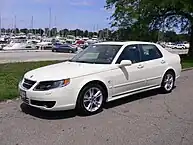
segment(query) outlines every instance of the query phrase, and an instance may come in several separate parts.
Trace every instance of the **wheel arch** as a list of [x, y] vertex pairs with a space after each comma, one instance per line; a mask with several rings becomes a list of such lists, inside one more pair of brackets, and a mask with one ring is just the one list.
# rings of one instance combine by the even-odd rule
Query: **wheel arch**
[[106, 94], [105, 95], [105, 101], [108, 99], [109, 91], [107, 86], [105, 82], [101, 80], [97, 79], [95, 79], [91, 80], [83, 81], [85, 82], [81, 84], [80, 87], [79, 91], [78, 92], [77, 96], [79, 96], [80, 92], [87, 86], [90, 84], [98, 84], [103, 87], [104, 90]]
[[172, 72], [174, 74], [174, 78], [176, 81], [176, 73], [174, 68], [170, 67], [166, 69], [162, 76], [162, 81], [164, 77], [164, 75], [168, 72]]

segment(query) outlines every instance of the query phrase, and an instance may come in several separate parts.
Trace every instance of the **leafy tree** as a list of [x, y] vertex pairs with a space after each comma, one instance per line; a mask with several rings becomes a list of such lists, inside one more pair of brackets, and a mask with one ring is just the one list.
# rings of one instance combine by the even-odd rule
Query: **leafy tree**
[[57, 28], [53, 28], [50, 30], [51, 36], [56, 36], [57, 34]]
[[164, 35], [164, 40], [167, 42], [175, 42], [179, 41], [179, 38], [177, 34], [176, 33], [176, 32], [171, 31], [167, 31]]
[[144, 26], [148, 26], [149, 31], [150, 30], [163, 28], [163, 26], [167, 27], [168, 28], [175, 27], [181, 30], [181, 32], [188, 32], [190, 37], [190, 44], [189, 55], [193, 56], [193, 0], [139, 0], [106, 0], [107, 6], [106, 4], [107, 9], [115, 8], [114, 14], [111, 17], [113, 21], [112, 26], [125, 27], [130, 27], [134, 25], [138, 27], [139, 32], [139, 36], [144, 30]]
[[93, 35], [98, 36], [98, 33], [97, 32], [93, 32]]
[[60, 36], [64, 36], [63, 37], [67, 35], [68, 35], [69, 31], [68, 29], [64, 29], [59, 31]]
[[17, 28], [13, 30], [15, 31], [14, 32], [17, 34], [19, 33], [19, 29]]
[[27, 34], [28, 33], [28, 29], [26, 28], [22, 29], [20, 29], [20, 32]]
[[41, 29], [36, 30], [38, 31], [36, 32], [42, 36], [44, 34], [44, 30], [40, 28]]
[[88, 32], [88, 37], [91, 38], [93, 37], [93, 32]]
[[87, 29], [86, 32], [85, 30], [83, 36], [86, 37], [88, 37], [88, 33], [89, 33]]
[[44, 31], [47, 36], [49, 35], [49, 28], [45, 28], [45, 31]]

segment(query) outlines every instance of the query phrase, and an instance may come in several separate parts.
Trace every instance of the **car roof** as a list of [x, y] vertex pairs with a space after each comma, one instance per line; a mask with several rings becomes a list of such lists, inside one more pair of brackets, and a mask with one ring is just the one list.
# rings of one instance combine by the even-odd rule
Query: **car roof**
[[111, 42], [105, 42], [95, 43], [98, 45], [125, 45], [138, 44], [156, 44], [151, 42], [137, 41], [133, 41], [119, 42], [115, 42], [111, 41], [113, 42], [109, 41]]

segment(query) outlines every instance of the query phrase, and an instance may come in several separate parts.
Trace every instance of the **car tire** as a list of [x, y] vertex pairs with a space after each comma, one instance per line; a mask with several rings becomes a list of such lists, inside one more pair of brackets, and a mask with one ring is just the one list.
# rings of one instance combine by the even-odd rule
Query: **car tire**
[[71, 50], [69, 50], [69, 53], [73, 53], [73, 51]]
[[[83, 87], [83, 88], [80, 92], [77, 100], [76, 107], [76, 111], [82, 115], [92, 115], [97, 113], [101, 111], [102, 111], [103, 105], [104, 105], [104, 101], [106, 97], [106, 93], [104, 89], [101, 85], [97, 84], [90, 84]], [[95, 95], [99, 97], [95, 97], [94, 98], [94, 93]], [[98, 95], [97, 95], [96, 94], [98, 93]], [[98, 103], [98, 107], [97, 105]]]
[[173, 89], [175, 85], [175, 73], [172, 71], [167, 71], [164, 76], [162, 82], [161, 87], [161, 91], [164, 93], [168, 93], [172, 92]]

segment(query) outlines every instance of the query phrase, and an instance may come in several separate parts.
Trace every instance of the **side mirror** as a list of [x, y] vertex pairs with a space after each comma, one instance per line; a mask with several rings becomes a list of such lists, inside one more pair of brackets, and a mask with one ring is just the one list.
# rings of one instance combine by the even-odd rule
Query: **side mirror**
[[119, 66], [121, 67], [128, 66], [132, 65], [132, 64], [131, 60], [122, 60]]

